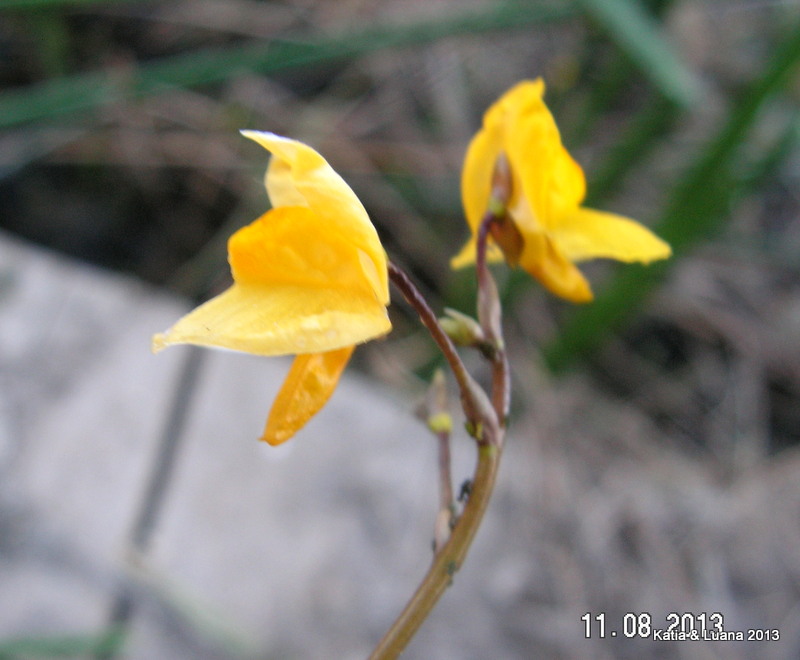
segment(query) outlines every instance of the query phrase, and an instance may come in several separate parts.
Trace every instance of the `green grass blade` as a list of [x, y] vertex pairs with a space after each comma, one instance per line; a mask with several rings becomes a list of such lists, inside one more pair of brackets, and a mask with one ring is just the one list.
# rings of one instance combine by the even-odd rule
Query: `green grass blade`
[[[734, 156], [765, 103], [783, 89], [800, 59], [800, 26], [795, 26], [768, 64], [762, 77], [750, 85], [738, 103], [733, 103], [728, 120], [700, 154], [696, 161], [673, 191], [655, 231], [672, 245], [676, 256], [715, 230], [725, 218], [733, 193], [731, 165]], [[634, 310], [674, 262], [674, 258], [646, 267], [634, 265], [626, 266], [592, 304], [575, 312], [558, 337], [544, 352], [545, 360], [553, 371], [561, 371], [581, 355], [593, 349]]]
[[743, 178], [742, 185], [746, 188], [752, 190], [766, 185], [773, 176], [778, 168], [790, 155], [800, 141], [800, 116], [794, 114], [782, 133], [775, 141], [773, 147], [767, 151], [767, 155], [759, 161], [753, 164]]
[[640, 3], [633, 0], [577, 0], [577, 4], [608, 33], [622, 51], [626, 53], [642, 72], [665, 97], [680, 107], [687, 107], [693, 104], [698, 96], [700, 86], [694, 74], [684, 65], [663, 36], [658, 24]]
[[633, 119], [620, 138], [614, 145], [599, 168], [594, 171], [587, 182], [587, 193], [585, 205], [591, 207], [598, 205], [603, 199], [611, 195], [621, 183], [625, 175], [641, 162], [659, 140], [670, 128], [679, 116], [678, 108], [670, 101], [661, 97], [655, 99]]
[[65, 8], [86, 5], [90, 5], [99, 6], [107, 4], [129, 3], [130, 4], [136, 3], [141, 4], [148, 2], [152, 2], [152, 0], [0, 0], [0, 10], [19, 10]]
[[11, 660], [39, 658], [54, 658], [61, 657], [66, 658], [85, 657], [97, 654], [116, 653], [121, 651], [124, 641], [124, 635], [120, 629], [110, 628], [98, 634], [41, 636], [18, 637], [0, 641], [0, 660]]
[[569, 7], [510, 2], [496, 4], [485, 10], [400, 26], [381, 26], [309, 42], [283, 40], [215, 50], [206, 50], [173, 57], [122, 72], [94, 72], [46, 82], [32, 87], [0, 94], [0, 128], [93, 108], [128, 99], [141, 97], [177, 87], [188, 87], [218, 83], [240, 75], [255, 72], [267, 74], [293, 68], [340, 62], [382, 49], [407, 47], [455, 35], [521, 28], [563, 18], [575, 12]]
[[42, 70], [51, 78], [63, 75], [67, 72], [68, 63], [70, 58], [70, 42], [69, 33], [65, 23], [63, 15], [58, 12], [48, 11], [30, 12], [26, 16], [29, 28], [36, 36], [37, 40], [36, 57]]

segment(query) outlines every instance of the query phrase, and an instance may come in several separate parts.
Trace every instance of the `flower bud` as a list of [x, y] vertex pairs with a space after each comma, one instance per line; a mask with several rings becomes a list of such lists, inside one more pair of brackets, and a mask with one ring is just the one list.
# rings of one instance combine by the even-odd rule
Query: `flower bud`
[[452, 430], [452, 418], [448, 411], [449, 407], [446, 378], [443, 370], [437, 369], [434, 373], [424, 399], [417, 408], [416, 413], [417, 417], [427, 425], [430, 431], [436, 434], [444, 433], [449, 434]]
[[471, 317], [451, 308], [445, 308], [445, 317], [439, 319], [439, 323], [444, 331], [452, 340], [456, 344], [460, 346], [474, 347], [485, 343], [485, 337], [482, 329], [479, 323]]
[[453, 424], [451, 415], [446, 412], [441, 412], [430, 416], [427, 420], [427, 425], [430, 431], [436, 434], [443, 433], [451, 433]]

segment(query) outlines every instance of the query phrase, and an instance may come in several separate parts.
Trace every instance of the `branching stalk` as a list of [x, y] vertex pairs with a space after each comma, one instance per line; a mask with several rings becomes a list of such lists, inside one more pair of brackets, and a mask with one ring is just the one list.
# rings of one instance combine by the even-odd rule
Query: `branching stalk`
[[[390, 279], [401, 292], [406, 300], [416, 312], [445, 357], [458, 385], [462, 406], [468, 421], [475, 429], [482, 429], [486, 424], [485, 417], [494, 416], [494, 412], [488, 403], [485, 393], [470, 375], [462, 361], [450, 337], [445, 333], [430, 306], [406, 273], [393, 263], [389, 262], [388, 269]], [[480, 443], [482, 438], [476, 436]]]
[[[389, 264], [390, 278], [415, 310], [444, 354], [458, 384], [465, 413], [477, 442], [478, 455], [469, 498], [449, 537], [437, 550], [432, 565], [403, 611], [370, 656], [371, 660], [387, 660], [395, 658], [403, 651], [445, 591], [462, 565], [486, 510], [493, 491], [503, 445], [508, 396], [508, 363], [505, 357], [500, 321], [500, 307], [495, 284], [486, 266], [485, 254], [489, 223], [485, 222], [478, 240], [479, 267], [478, 272], [479, 306], [482, 297], [490, 317], [480, 320], [494, 349], [491, 356], [493, 375], [491, 401], [468, 373], [451, 340], [443, 330], [430, 307], [406, 274], [393, 264]], [[446, 480], [449, 484], [449, 445], [445, 459], [448, 473]], [[452, 492], [441, 496], [452, 502]]]

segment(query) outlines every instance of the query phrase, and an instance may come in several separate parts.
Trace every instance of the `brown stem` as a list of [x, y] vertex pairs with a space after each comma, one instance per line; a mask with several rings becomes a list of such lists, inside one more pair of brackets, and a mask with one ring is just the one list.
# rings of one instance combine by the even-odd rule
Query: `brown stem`
[[451, 467], [450, 434], [448, 431], [441, 431], [436, 434], [438, 442], [438, 461], [440, 477], [440, 508], [443, 510], [452, 510], [454, 505], [453, 492], [451, 478]]
[[455, 507], [451, 475], [451, 459], [450, 440], [452, 428], [452, 419], [449, 412], [448, 392], [446, 378], [443, 369], [436, 369], [420, 410], [429, 429], [436, 438], [438, 462], [439, 507], [434, 526], [434, 552], [437, 553], [447, 542], [455, 522]]
[[422, 295], [404, 271], [389, 261], [388, 268], [390, 279], [401, 292], [406, 300], [415, 310], [444, 355], [453, 373], [458, 385], [463, 408], [468, 420], [479, 433], [487, 413], [487, 404], [485, 400], [485, 394], [466, 369], [451, 339], [444, 331], [439, 323], [438, 319]]
[[[503, 418], [496, 411], [503, 411], [504, 407], [489, 403], [485, 394], [467, 372], [449, 337], [445, 334], [427, 303], [407, 276], [393, 264], [389, 264], [389, 273], [392, 280], [419, 315], [444, 354], [458, 382], [465, 414], [476, 430], [478, 456], [469, 498], [448, 539], [439, 549], [429, 570], [405, 608], [370, 656], [371, 660], [387, 660], [396, 658], [405, 648], [453, 580], [454, 575], [461, 567], [489, 503], [496, 479], [503, 443], [504, 429]], [[493, 386], [505, 390], [505, 379], [493, 378]], [[499, 362], [495, 359], [498, 374], [508, 366], [504, 359]], [[442, 502], [452, 499], [452, 493], [442, 495]], [[493, 391], [493, 400], [499, 395]], [[504, 399], [502, 391], [499, 398]], [[447, 480], [449, 484], [449, 466]]]
[[455, 574], [462, 565], [489, 502], [496, 478], [500, 458], [502, 438], [494, 438], [494, 442], [480, 445], [477, 465], [473, 478], [472, 490], [465, 508], [454, 528], [449, 539], [435, 557], [430, 569], [401, 614], [370, 656], [370, 660], [389, 660], [398, 657], [418, 630], [442, 595], [452, 582]]
[[436, 432], [438, 451], [439, 487], [439, 507], [434, 532], [434, 552], [438, 553], [444, 546], [449, 538], [453, 526], [455, 513], [451, 475], [450, 433], [446, 431]]
[[493, 223], [497, 221], [496, 214], [489, 210], [482, 220], [477, 232], [476, 265], [478, 288], [478, 309], [479, 319], [484, 333], [493, 350], [490, 356], [492, 367], [492, 403], [501, 427], [505, 427], [510, 405], [510, 370], [501, 328], [502, 311], [497, 286], [489, 270], [486, 257], [488, 237]]
[[492, 363], [492, 401], [499, 423], [502, 428], [506, 427], [510, 406], [510, 370], [507, 355], [505, 349], [500, 349], [497, 352]]

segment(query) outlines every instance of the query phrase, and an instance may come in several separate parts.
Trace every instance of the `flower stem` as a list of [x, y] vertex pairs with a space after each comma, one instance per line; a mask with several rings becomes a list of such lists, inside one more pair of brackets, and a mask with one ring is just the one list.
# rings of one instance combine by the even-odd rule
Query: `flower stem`
[[[507, 397], [507, 362], [502, 351], [492, 357], [493, 370], [499, 377], [493, 376], [492, 404], [468, 373], [452, 342], [443, 330], [430, 307], [406, 274], [396, 266], [389, 263], [389, 276], [409, 303], [416, 311], [447, 359], [458, 383], [465, 413], [475, 432], [478, 454], [469, 498], [448, 539], [437, 550], [431, 567], [402, 612], [370, 656], [371, 660], [388, 660], [398, 657], [413, 637], [450, 584], [463, 563], [489, 503], [496, 479], [504, 438], [505, 401]], [[499, 320], [495, 325], [494, 345], [502, 347]], [[483, 276], [493, 287], [494, 283], [487, 270]]]
[[479, 226], [477, 236], [476, 269], [478, 285], [478, 315], [484, 334], [492, 348], [491, 358], [492, 370], [492, 403], [501, 426], [505, 426], [510, 406], [510, 370], [501, 328], [502, 311], [497, 286], [489, 270], [486, 257], [488, 237], [493, 223], [497, 221], [497, 216], [493, 211], [488, 211]]
[[405, 272], [393, 263], [389, 262], [388, 269], [390, 279], [401, 292], [406, 300], [415, 310], [423, 323], [442, 352], [449, 365], [458, 385], [463, 409], [468, 420], [474, 428], [480, 428], [485, 422], [484, 418], [488, 416], [487, 403], [485, 394], [466, 369], [452, 341], [442, 328], [436, 316], [425, 299]]
[[405, 648], [450, 584], [463, 562], [488, 505], [495, 482], [502, 447], [494, 443], [479, 445], [478, 459], [473, 479], [472, 490], [465, 508], [454, 528], [449, 539], [436, 555], [430, 569], [401, 614], [370, 656], [370, 660], [389, 660], [397, 657]]
[[439, 510], [434, 531], [434, 551], [439, 552], [449, 538], [454, 521], [455, 509], [451, 477], [450, 431], [436, 431], [439, 478]]
[[439, 483], [439, 508], [434, 527], [434, 553], [438, 553], [448, 540], [456, 519], [456, 511], [452, 484], [450, 439], [452, 428], [452, 419], [449, 412], [448, 393], [445, 375], [443, 369], [436, 369], [427, 392], [425, 401], [420, 410], [429, 429], [436, 438], [437, 446]]

